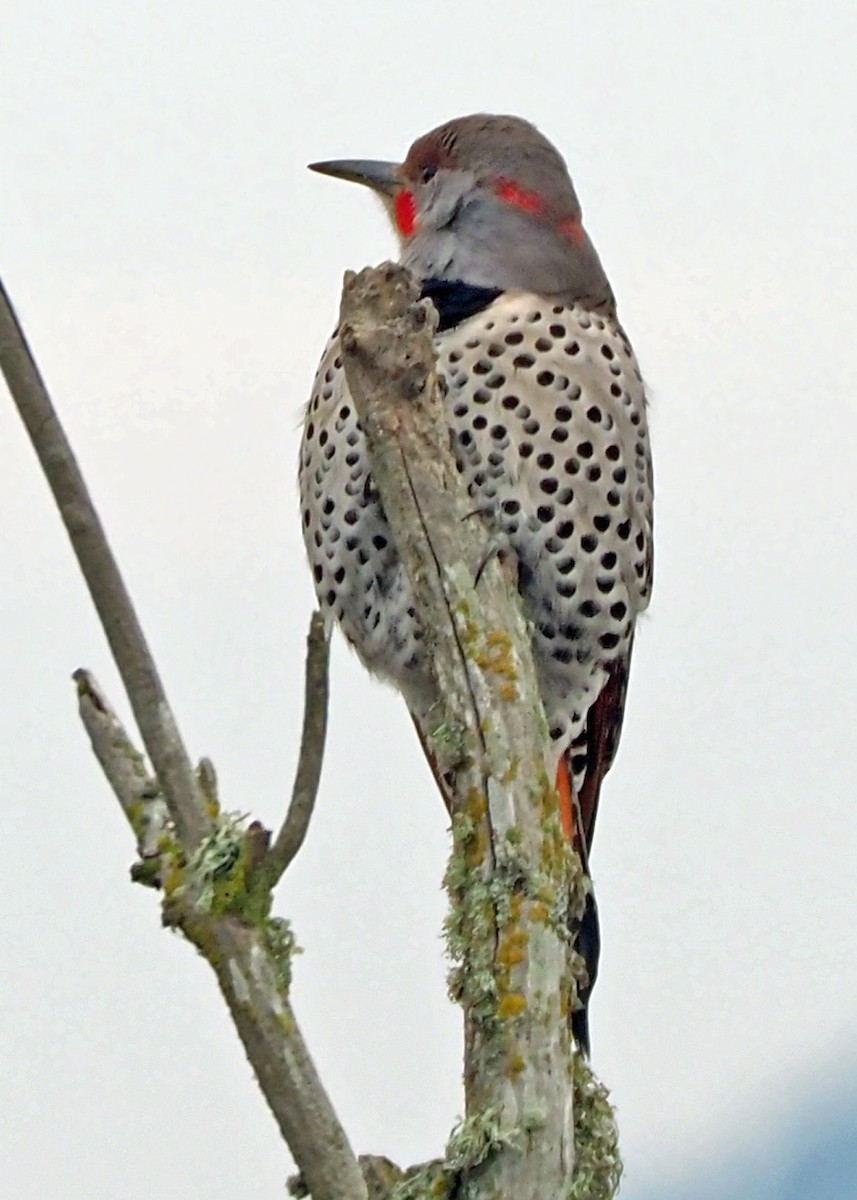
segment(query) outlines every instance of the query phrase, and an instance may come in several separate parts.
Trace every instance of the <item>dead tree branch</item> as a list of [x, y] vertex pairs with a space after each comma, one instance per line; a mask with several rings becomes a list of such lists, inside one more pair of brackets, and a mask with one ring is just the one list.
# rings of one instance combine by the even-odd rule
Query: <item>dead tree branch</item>
[[410, 698], [424, 736], [448, 786], [453, 815], [453, 854], [446, 877], [452, 906], [447, 928], [453, 966], [451, 988], [465, 1011], [465, 1121], [452, 1137], [445, 1162], [431, 1168], [466, 1184], [468, 1197], [513, 1197], [524, 1200], [568, 1194], [575, 1178], [575, 1127], [572, 1098], [576, 1064], [568, 1027], [569, 1006], [575, 1003], [577, 963], [568, 934], [569, 919], [579, 912], [581, 872], [561, 833], [556, 793], [546, 770], [547, 731], [535, 675], [528, 631], [509, 569], [491, 552], [489, 528], [477, 517], [453, 458], [435, 366], [432, 311], [403, 269], [390, 265], [346, 277], [340, 323], [345, 372], [370, 449], [373, 476], [400, 556], [414, 591], [434, 673], [433, 703], [420, 713], [420, 698]]

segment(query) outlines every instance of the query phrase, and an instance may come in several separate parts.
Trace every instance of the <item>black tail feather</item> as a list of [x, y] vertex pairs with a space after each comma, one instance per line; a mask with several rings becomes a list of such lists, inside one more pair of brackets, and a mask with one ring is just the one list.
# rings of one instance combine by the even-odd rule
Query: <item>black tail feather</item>
[[586, 984], [580, 987], [578, 997], [579, 1006], [571, 1015], [571, 1024], [572, 1034], [577, 1045], [586, 1058], [590, 1058], [589, 1001], [597, 978], [600, 953], [600, 932], [597, 906], [593, 892], [590, 887], [582, 916], [574, 931], [575, 947], [584, 960], [588, 976]]

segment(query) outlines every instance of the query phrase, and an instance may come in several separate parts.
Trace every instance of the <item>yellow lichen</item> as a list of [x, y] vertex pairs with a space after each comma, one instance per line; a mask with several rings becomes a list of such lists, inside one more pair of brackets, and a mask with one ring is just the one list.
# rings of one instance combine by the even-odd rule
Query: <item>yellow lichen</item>
[[487, 798], [484, 793], [475, 787], [471, 787], [468, 791], [465, 797], [464, 810], [474, 821], [480, 820], [485, 814], [487, 810]]
[[500, 782], [505, 785], [514, 781], [517, 777], [520, 764], [520, 755], [513, 755], [506, 770], [500, 778]]
[[487, 834], [484, 827], [480, 827], [468, 841], [466, 848], [466, 861], [469, 868], [474, 869], [480, 866], [484, 861], [487, 849], [488, 841]]
[[513, 1051], [508, 1055], [506, 1071], [508, 1077], [515, 1078], [523, 1072], [526, 1066], [525, 1061], [519, 1051]]
[[485, 648], [475, 650], [472, 656], [475, 663], [483, 670], [504, 676], [506, 680], [514, 683], [518, 676], [517, 670], [513, 661], [512, 650], [512, 641], [507, 633], [500, 631], [489, 631], [485, 638]]
[[559, 991], [559, 1010], [561, 1017], [565, 1020], [569, 1019], [568, 1018], [571, 1007], [571, 1001], [569, 988], [566, 983], [561, 983]]
[[529, 936], [526, 931], [518, 928], [512, 928], [501, 937], [496, 956], [498, 962], [506, 967], [511, 967], [524, 961], [527, 944], [529, 940]]
[[497, 1011], [498, 1017], [502, 1020], [507, 1020], [518, 1016], [523, 1012], [526, 1007], [526, 999], [522, 994], [511, 992], [506, 994], [499, 1000]]

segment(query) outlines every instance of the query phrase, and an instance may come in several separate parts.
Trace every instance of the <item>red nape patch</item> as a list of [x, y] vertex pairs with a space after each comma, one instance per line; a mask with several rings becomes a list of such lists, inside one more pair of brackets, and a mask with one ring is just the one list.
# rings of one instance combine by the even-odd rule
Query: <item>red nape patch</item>
[[541, 213], [543, 209], [542, 201], [536, 193], [522, 188], [510, 180], [501, 178], [494, 185], [495, 193], [500, 200], [516, 207], [523, 211], [535, 214]]
[[567, 237], [577, 245], [580, 245], [584, 239], [584, 234], [582, 226], [578, 217], [568, 217], [559, 222], [558, 228], [561, 234]]
[[405, 189], [396, 194], [394, 202], [395, 219], [399, 230], [403, 237], [410, 237], [414, 233], [416, 221], [416, 208], [413, 193]]

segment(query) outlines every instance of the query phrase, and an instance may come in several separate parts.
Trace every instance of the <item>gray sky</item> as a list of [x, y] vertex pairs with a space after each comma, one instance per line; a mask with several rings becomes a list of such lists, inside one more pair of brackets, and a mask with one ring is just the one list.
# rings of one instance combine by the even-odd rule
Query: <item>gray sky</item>
[[[803, 3], [449, 3], [128, 2], [40, 2], [4, 13], [0, 57], [0, 265], [69, 430], [134, 593], [193, 753], [215, 757], [227, 806], [277, 822], [291, 779], [299, 727], [299, 673], [312, 595], [299, 537], [295, 481], [299, 412], [337, 309], [341, 272], [390, 255], [394, 241], [365, 192], [307, 174], [305, 162], [336, 156], [395, 157], [432, 125], [472, 110], [508, 111], [530, 117], [563, 149], [650, 386], [658, 497], [655, 601], [638, 637], [621, 759], [605, 787], [594, 860], [606, 949], [593, 1015], [594, 1060], [619, 1106], [629, 1196], [728, 1146], [751, 1142], [825, 1075], [857, 1068], [855, 872], [855, 460], [855, 164], [857, 12], [851, 2]], [[127, 885], [130, 839], [77, 727], [70, 671], [87, 664], [119, 701], [116, 677], [41, 477], [8, 403], [0, 403], [0, 614], [5, 635], [0, 710], [0, 1157], [8, 1190], [19, 1198], [150, 1197], [153, 1184], [182, 1197], [273, 1197], [290, 1168], [204, 963], [160, 928], [154, 898]], [[445, 1001], [441, 941], [445, 819], [401, 704], [337, 644], [330, 748], [312, 837], [279, 895], [304, 947], [293, 994], [314, 1053], [355, 1146], [409, 1163], [436, 1154], [461, 1107], [459, 1013]]]

